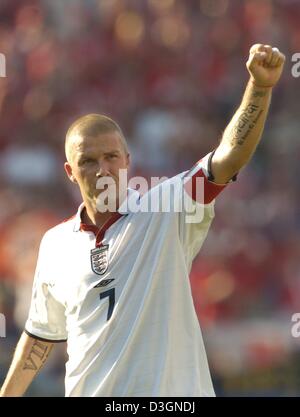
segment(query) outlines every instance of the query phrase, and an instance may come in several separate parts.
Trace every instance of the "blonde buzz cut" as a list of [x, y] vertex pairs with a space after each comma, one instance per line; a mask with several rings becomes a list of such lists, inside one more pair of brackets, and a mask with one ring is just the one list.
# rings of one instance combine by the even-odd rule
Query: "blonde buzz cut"
[[84, 137], [94, 137], [99, 135], [113, 132], [117, 132], [120, 134], [121, 142], [123, 146], [125, 153], [128, 154], [128, 148], [126, 140], [120, 127], [115, 121], [107, 116], [99, 114], [89, 114], [79, 118], [72, 123], [68, 130], [66, 135], [65, 146], [65, 151], [68, 162], [70, 158], [69, 156], [71, 139], [77, 136]]

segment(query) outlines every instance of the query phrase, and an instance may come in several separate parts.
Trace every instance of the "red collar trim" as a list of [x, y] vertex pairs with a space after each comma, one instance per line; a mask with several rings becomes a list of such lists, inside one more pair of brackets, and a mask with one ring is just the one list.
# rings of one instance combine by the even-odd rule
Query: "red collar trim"
[[99, 228], [95, 225], [88, 225], [81, 222], [80, 225], [80, 230], [83, 231], [87, 231], [92, 232], [95, 234], [96, 238], [96, 247], [98, 247], [102, 245], [104, 243], [102, 243], [105, 233], [109, 227], [113, 225], [117, 220], [123, 216], [123, 214], [116, 212]]

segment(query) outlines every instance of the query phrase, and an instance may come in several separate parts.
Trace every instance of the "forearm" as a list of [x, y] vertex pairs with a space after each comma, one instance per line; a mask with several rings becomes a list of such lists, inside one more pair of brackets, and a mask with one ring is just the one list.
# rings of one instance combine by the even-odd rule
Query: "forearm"
[[17, 346], [13, 360], [6, 378], [0, 392], [0, 396], [5, 397], [14, 397], [23, 395], [38, 372], [42, 367], [46, 361], [53, 347], [53, 343], [40, 341], [31, 337], [24, 333], [23, 333]]
[[219, 145], [215, 152], [213, 159], [213, 172], [216, 182], [221, 183], [225, 183], [229, 180], [249, 161], [255, 150], [261, 138], [263, 131], [271, 100], [272, 88], [268, 87], [258, 87], [251, 81], [249, 81], [240, 106], [225, 130], [223, 136]]

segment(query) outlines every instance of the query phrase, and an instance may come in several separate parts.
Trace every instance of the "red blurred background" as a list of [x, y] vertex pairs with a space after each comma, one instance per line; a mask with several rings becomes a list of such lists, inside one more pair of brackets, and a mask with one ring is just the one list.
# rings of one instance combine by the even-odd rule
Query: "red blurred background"
[[[0, 52], [5, 54], [7, 78], [0, 78], [0, 311], [6, 317], [6, 338], [0, 338], [0, 382], [5, 376], [17, 341], [26, 320], [39, 241], [48, 228], [74, 213], [80, 201], [79, 193], [66, 178], [63, 170], [65, 133], [70, 123], [79, 116], [90, 112], [103, 113], [115, 119], [123, 129], [128, 141], [133, 163], [131, 175], [174, 175], [189, 168], [217, 144], [226, 125], [240, 102], [247, 80], [245, 64], [250, 46], [255, 43], [271, 44], [280, 48], [287, 56], [285, 72], [275, 91], [263, 140], [250, 164], [216, 201], [216, 217], [206, 242], [192, 269], [191, 280], [196, 310], [200, 320], [217, 395], [297, 395], [300, 388], [299, 366], [300, 340], [291, 336], [292, 313], [300, 311], [300, 223], [298, 213], [300, 196], [298, 182], [300, 171], [299, 117], [300, 79], [291, 76], [291, 56], [300, 50], [300, 3], [296, 0], [114, 0], [52, 0], [30, 1], [2, 0], [0, 6]], [[49, 363], [28, 392], [28, 396], [63, 395], [65, 348], [61, 346], [55, 350]]]

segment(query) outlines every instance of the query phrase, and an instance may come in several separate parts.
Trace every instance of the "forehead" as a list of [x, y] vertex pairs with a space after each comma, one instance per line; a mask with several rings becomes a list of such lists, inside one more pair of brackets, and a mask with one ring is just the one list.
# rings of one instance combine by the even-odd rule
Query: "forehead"
[[120, 133], [116, 132], [108, 132], [110, 133], [100, 134], [95, 136], [83, 137], [79, 135], [72, 137], [72, 153], [78, 154], [95, 153], [99, 154], [114, 151], [122, 151], [123, 149]]

